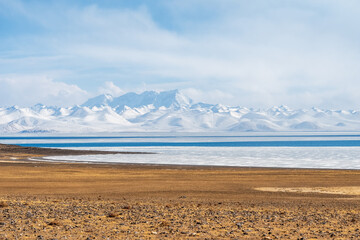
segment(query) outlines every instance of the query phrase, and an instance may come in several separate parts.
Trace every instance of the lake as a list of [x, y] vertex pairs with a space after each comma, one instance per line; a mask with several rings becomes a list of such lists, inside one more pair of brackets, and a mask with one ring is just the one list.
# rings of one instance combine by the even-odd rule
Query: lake
[[154, 152], [158, 154], [150, 155], [101, 155], [45, 157], [46, 161], [65, 161], [95, 163], [130, 163], [163, 164], [203, 165], [222, 166], [265, 167], [298, 168], [352, 169], [360, 169], [360, 134], [354, 134], [344, 133], [340, 134], [328, 133], [277, 133], [209, 134], [197, 134], [193, 133], [183, 134], [174, 134], [166, 133], [160, 134], [139, 133], [135, 134], [124, 134], [120, 136], [0, 136], [0, 143], [15, 144], [26, 146], [44, 147], [114, 151], [129, 151]]

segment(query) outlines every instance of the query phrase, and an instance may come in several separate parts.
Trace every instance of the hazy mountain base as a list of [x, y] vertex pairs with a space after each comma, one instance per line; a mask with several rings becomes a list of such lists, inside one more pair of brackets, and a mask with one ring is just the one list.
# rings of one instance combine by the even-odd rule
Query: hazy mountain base
[[267, 109], [250, 109], [243, 107], [232, 107], [215, 104], [196, 103], [176, 90], [158, 93], [151, 91], [140, 94], [128, 93], [116, 98], [109, 95], [103, 95], [90, 99], [81, 106], [65, 107], [53, 107], [39, 104], [29, 108], [22, 108], [15, 106], [7, 108], [0, 108], [0, 133], [88, 133], [111, 132], [214, 132], [226, 131], [235, 132], [258, 131], [331, 131], [360, 131], [360, 112], [352, 110], [345, 111], [341, 110], [322, 110], [317, 108], [293, 110], [285, 106], [275, 107]]

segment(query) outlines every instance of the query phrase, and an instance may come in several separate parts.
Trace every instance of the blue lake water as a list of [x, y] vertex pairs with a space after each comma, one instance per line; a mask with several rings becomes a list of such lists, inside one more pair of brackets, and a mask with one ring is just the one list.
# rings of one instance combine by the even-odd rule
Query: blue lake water
[[41, 147], [65, 148], [80, 147], [360, 147], [360, 140], [319, 140], [317, 141], [243, 141], [221, 142], [214, 141], [204, 142], [81, 142], [53, 143], [23, 143], [18, 145], [24, 146]]
[[360, 169], [360, 134], [327, 134], [307, 133], [305, 134], [251, 134], [233, 135], [229, 134], [207, 135], [190, 134], [186, 135], [166, 134], [160, 135], [142, 134], [129, 134], [122, 136], [6, 136], [0, 137], [0, 143], [15, 144], [26, 146], [92, 150], [115, 151], [129, 151], [154, 152], [158, 154], [150, 155], [107, 155], [69, 156], [47, 157], [46, 161], [67, 161], [93, 163], [131, 163], [164, 164], [204, 165], [227, 166], [268, 167], [307, 168], [352, 169]]

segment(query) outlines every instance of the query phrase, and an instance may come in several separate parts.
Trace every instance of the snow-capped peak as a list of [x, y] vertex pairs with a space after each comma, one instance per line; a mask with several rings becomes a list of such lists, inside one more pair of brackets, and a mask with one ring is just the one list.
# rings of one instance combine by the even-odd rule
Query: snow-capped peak
[[103, 94], [98, 96], [97, 96], [88, 100], [83, 104], [81, 106], [87, 107], [90, 108], [96, 107], [107, 106], [113, 101], [113, 99], [112, 95], [108, 94]]
[[172, 90], [170, 91], [157, 92], [155, 91], [146, 91], [140, 94], [135, 93], [133, 92], [127, 93], [116, 98], [113, 98], [111, 95], [105, 94], [90, 99], [82, 105], [91, 108], [95, 106], [98, 107], [107, 105], [118, 109], [122, 109], [126, 106], [132, 108], [138, 108], [150, 105], [152, 105], [156, 108], [164, 107], [168, 108], [173, 107], [177, 108], [182, 107], [191, 106], [192, 100], [182, 94], [177, 90]]
[[177, 90], [178, 89], [170, 91], [166, 91], [158, 93], [153, 104], [154, 104], [155, 107], [159, 107], [163, 106], [167, 108], [172, 107], [179, 108], [184, 107], [188, 107], [192, 104], [192, 100], [181, 93]]
[[0, 133], [77, 133], [139, 131], [169, 131], [184, 131], [188, 132], [215, 131], [337, 131], [341, 132], [348, 131], [360, 131], [360, 111], [325, 110], [316, 108], [293, 110], [283, 105], [263, 110], [240, 107], [232, 107], [219, 104], [194, 103], [187, 97], [177, 90], [160, 92], [148, 91], [139, 94], [131, 92], [115, 98], [108, 94], [104, 94], [90, 99], [80, 106], [61, 108], [38, 104], [30, 108], [23, 108], [16, 106], [5, 108], [0, 108]]

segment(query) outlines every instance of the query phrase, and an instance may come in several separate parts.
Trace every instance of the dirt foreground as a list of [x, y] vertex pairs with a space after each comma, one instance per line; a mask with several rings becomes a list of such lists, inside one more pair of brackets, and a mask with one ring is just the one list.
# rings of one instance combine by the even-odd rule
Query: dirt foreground
[[[0, 204], [0, 239], [186, 239], [360, 239], [360, 171], [346, 170], [315, 170], [209, 167], [136, 165], [124, 164], [111, 165], [101, 164], [74, 164], [35, 162], [16, 159], [16, 153], [6, 152], [6, 158], [0, 150]], [[32, 151], [33, 156], [40, 155]]]

